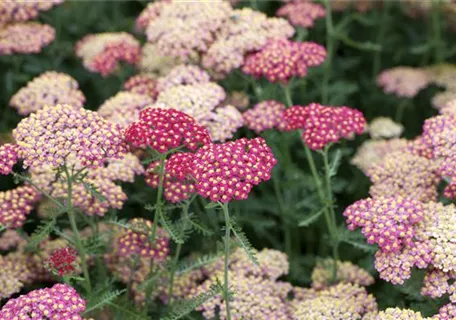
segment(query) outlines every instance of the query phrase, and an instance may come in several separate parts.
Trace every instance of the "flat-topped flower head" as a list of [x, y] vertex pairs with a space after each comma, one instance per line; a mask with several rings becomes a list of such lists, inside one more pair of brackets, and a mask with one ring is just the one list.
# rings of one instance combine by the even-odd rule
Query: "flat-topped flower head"
[[310, 1], [290, 1], [279, 8], [276, 14], [279, 16], [287, 18], [291, 24], [298, 27], [309, 28], [313, 27], [315, 20], [325, 17], [326, 14], [323, 6], [319, 4], [314, 3]]
[[0, 2], [0, 26], [7, 23], [18, 22], [24, 22], [32, 19], [37, 18], [41, 11], [46, 11], [50, 9], [54, 6], [59, 4], [63, 2], [63, 0], [49, 0], [45, 1], [4, 1]]
[[[164, 191], [163, 192], [165, 199], [174, 203], [180, 202], [188, 199], [196, 192], [195, 183], [191, 176], [191, 168], [193, 161], [193, 153], [187, 153], [179, 152], [171, 155], [165, 162], [165, 174], [163, 184]], [[158, 188], [159, 184], [159, 175], [158, 168], [160, 163], [157, 161], [150, 164], [145, 173], [145, 180], [147, 184], [154, 188]]]
[[249, 74], [257, 78], [264, 77], [271, 82], [276, 82], [287, 83], [293, 77], [304, 77], [307, 73], [308, 67], [314, 67], [322, 63], [326, 57], [326, 51], [324, 47], [315, 43], [310, 43], [294, 42], [284, 39], [271, 40], [258, 52], [248, 55], [245, 61], [242, 69], [244, 73]]
[[428, 269], [425, 276], [423, 281], [423, 285], [421, 289], [421, 295], [430, 297], [433, 299], [440, 298], [448, 293], [450, 295], [450, 299], [453, 303], [456, 302], [456, 286], [453, 281], [456, 280], [456, 272], [452, 271], [447, 272], [437, 269]]
[[32, 291], [25, 295], [22, 295], [15, 299], [11, 299], [4, 305], [0, 311], [0, 320], [23, 319], [30, 319], [31, 312], [33, 312], [33, 318], [40, 319], [60, 319], [83, 320], [81, 314], [85, 309], [86, 303], [79, 295], [75, 289], [66, 284], [56, 284], [51, 288], [40, 289]]
[[172, 109], [147, 108], [141, 111], [139, 120], [130, 125], [126, 131], [126, 140], [136, 147], [148, 147], [161, 153], [184, 146], [190, 150], [194, 151], [201, 146], [211, 142], [209, 134], [205, 128], [197, 124], [194, 119], [183, 112]]
[[159, 79], [157, 83], [157, 91], [161, 92], [173, 87], [180, 85], [191, 85], [199, 83], [205, 83], [210, 82], [210, 77], [208, 73], [199, 67], [195, 65], [189, 65], [183, 64], [173, 68], [167, 75]]
[[78, 82], [67, 74], [50, 71], [42, 74], [31, 81], [24, 87], [19, 90], [10, 100], [10, 106], [16, 109], [20, 115], [27, 115], [33, 112], [40, 110], [46, 106], [52, 106], [58, 104], [67, 104], [77, 108], [82, 108], [85, 102], [85, 97], [82, 92], [78, 89]]
[[22, 227], [27, 217], [31, 212], [33, 210], [34, 206], [41, 196], [35, 188], [28, 186], [20, 186], [13, 189], [5, 191], [0, 191], [0, 225], [1, 225], [7, 228], [16, 229]]
[[[348, 261], [337, 261], [337, 274], [335, 279], [335, 283], [348, 283], [357, 284], [361, 286], [368, 286], [374, 283], [374, 278], [365, 270], [355, 265]], [[334, 284], [332, 281], [332, 275], [334, 264], [334, 260], [329, 258], [318, 261], [312, 272], [311, 278], [312, 282], [312, 289], [320, 290]]]
[[11, 173], [14, 165], [18, 162], [19, 157], [18, 152], [18, 146], [13, 144], [5, 144], [0, 146], [0, 175], [7, 175]]
[[124, 62], [130, 64], [138, 63], [140, 54], [140, 43], [130, 34], [123, 32], [119, 32], [117, 33], [107, 33], [91, 34], [78, 41], [75, 47], [75, 52], [77, 56], [83, 59], [84, 66], [90, 71], [99, 73], [103, 76], [107, 76], [116, 71], [120, 62]]
[[227, 105], [218, 107], [215, 111], [209, 113], [207, 118], [198, 122], [201, 124], [209, 131], [210, 136], [213, 141], [218, 141], [223, 142], [229, 139], [233, 138], [234, 133], [240, 128], [244, 125], [244, 120], [241, 114], [238, 109], [231, 105]]
[[402, 98], [411, 98], [417, 95], [420, 90], [428, 86], [431, 80], [429, 77], [427, 72], [423, 69], [404, 67], [396, 67], [396, 68], [385, 70], [377, 76], [377, 85], [383, 88], [385, 93], [391, 93]]
[[146, 8], [142, 11], [136, 20], [136, 29], [140, 31], [146, 29], [147, 26], [150, 22], [159, 17], [162, 10], [165, 6], [169, 5], [171, 1], [169, 0], [162, 0], [158, 1], [155, 1], [151, 3], [148, 4]]
[[247, 198], [253, 186], [270, 179], [272, 170], [277, 161], [263, 138], [248, 139], [245, 138], [220, 144], [209, 144], [199, 149], [195, 156], [193, 166], [193, 176], [197, 182], [197, 192], [202, 196], [208, 198], [214, 202], [220, 201], [226, 203], [232, 200], [243, 200]]
[[52, 252], [50, 257], [44, 261], [45, 267], [52, 272], [56, 272], [60, 276], [65, 276], [74, 274], [76, 271], [76, 265], [77, 251], [72, 248], [68, 247], [63, 247]]
[[439, 309], [439, 313], [436, 315], [434, 315], [433, 320], [452, 320], [456, 318], [456, 304], [450, 303], [445, 305]]
[[104, 118], [110, 122], [118, 124], [120, 127], [125, 128], [134, 122], [139, 120], [140, 111], [151, 105], [153, 103], [153, 99], [149, 96], [137, 93], [129, 92], [119, 92], [114, 96], [105, 101], [99, 108], [97, 112]]
[[165, 76], [176, 66], [182, 63], [181, 59], [167, 55], [161, 54], [159, 50], [155, 44], [151, 43], [145, 43], [141, 49], [141, 54], [136, 66], [141, 72], [147, 73], [157, 78], [161, 76]]
[[285, 109], [285, 105], [279, 102], [272, 100], [267, 100], [256, 104], [254, 107], [244, 112], [243, 116], [245, 124], [248, 128], [254, 131], [258, 134], [269, 129], [276, 128], [283, 129], [283, 121], [280, 120], [283, 118], [283, 113]]
[[95, 112], [66, 105], [57, 105], [44, 108], [22, 120], [13, 132], [13, 136], [20, 148], [20, 156], [24, 161], [24, 167], [38, 167], [48, 165], [55, 167], [63, 165], [70, 154], [80, 160], [83, 166], [94, 167], [102, 166], [105, 160], [122, 157], [127, 150], [127, 146], [123, 139], [123, 133], [120, 127], [104, 119]]
[[[431, 102], [432, 106], [436, 109], [442, 114], [449, 113], [451, 114], [453, 112], [447, 112], [451, 110], [451, 109], [447, 109], [447, 106], [452, 101], [456, 99], [456, 89], [453, 88], [453, 89], [437, 93], [432, 97]], [[446, 109], [448, 110], [444, 111]]]
[[0, 274], [0, 300], [7, 298], [20, 291], [24, 285], [30, 277], [30, 272], [25, 263], [25, 261], [21, 261], [18, 255], [14, 254], [4, 256], [0, 256], [0, 267], [2, 271]]
[[117, 238], [118, 252], [119, 256], [130, 256], [137, 255], [146, 258], [150, 258], [157, 262], [162, 261], [168, 256], [170, 250], [168, 237], [163, 229], [158, 228], [155, 241], [150, 238], [150, 232], [152, 228], [152, 222], [148, 220], [140, 218], [135, 218], [130, 221], [131, 228], [121, 233]]
[[55, 38], [55, 30], [51, 26], [34, 22], [21, 22], [19, 23], [9, 24], [0, 28], [0, 55], [24, 54], [39, 53], [42, 49], [44, 47], [50, 44]]
[[105, 178], [115, 181], [129, 182], [132, 183], [134, 182], [135, 176], [144, 174], [145, 170], [141, 163], [140, 159], [135, 155], [131, 153], [127, 153], [123, 158], [110, 160], [104, 168], [99, 168], [97, 172], [93, 175], [99, 175]]
[[146, 73], [140, 73], [142, 74], [135, 75], [129, 78], [123, 85], [124, 89], [129, 92], [137, 94], [146, 95], [152, 99], [156, 98], [158, 94], [157, 87], [157, 82], [155, 78], [152, 74]]
[[302, 138], [311, 150], [319, 150], [328, 144], [338, 142], [341, 138], [350, 139], [356, 134], [360, 135], [364, 132], [366, 125], [366, 121], [362, 113], [358, 110], [343, 106], [339, 107], [331, 107], [313, 103], [306, 106], [294, 106], [285, 110], [283, 116], [284, 126], [287, 131], [302, 129]]
[[426, 318], [419, 312], [410, 309], [390, 308], [385, 309], [387, 310], [381, 311], [371, 319], [376, 320], [425, 320], [429, 318]]
[[9, 250], [17, 248], [20, 244], [23, 244], [26, 240], [21, 235], [18, 231], [9, 229], [5, 231], [0, 235], [0, 250], [5, 251], [9, 251]]
[[360, 200], [346, 208], [343, 214], [346, 218], [348, 229], [353, 230], [360, 228], [368, 243], [374, 244], [378, 244], [381, 250], [387, 252], [399, 252], [404, 244], [413, 244], [414, 234], [414, 225], [423, 220], [424, 211], [423, 206], [419, 201], [400, 197], [377, 197]]
[[385, 117], [377, 117], [370, 122], [368, 127], [369, 135], [374, 139], [385, 138], [387, 139], [400, 137], [404, 129], [404, 128], [401, 124], [394, 122], [391, 118]]

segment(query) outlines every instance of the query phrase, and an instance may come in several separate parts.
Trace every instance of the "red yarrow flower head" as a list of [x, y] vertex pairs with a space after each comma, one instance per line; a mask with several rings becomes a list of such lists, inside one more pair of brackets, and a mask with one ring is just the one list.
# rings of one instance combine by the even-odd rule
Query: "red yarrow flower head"
[[127, 142], [131, 143], [135, 147], [148, 147], [160, 153], [164, 153], [168, 151], [183, 146], [194, 152], [199, 146], [209, 144], [211, 141], [208, 131], [203, 127], [197, 124], [194, 119], [183, 112], [172, 109], [146, 108], [140, 112], [140, 120], [130, 125], [126, 131], [125, 137]]
[[249, 74], [257, 78], [264, 77], [271, 82], [276, 82], [287, 83], [293, 77], [304, 77], [307, 73], [308, 67], [314, 67], [323, 63], [326, 57], [326, 51], [324, 47], [318, 44], [310, 42], [295, 42], [284, 39], [275, 39], [268, 42], [260, 51], [251, 54], [247, 56], [242, 69], [244, 73]]
[[55, 250], [48, 259], [44, 261], [45, 268], [50, 271], [54, 273], [55, 272], [60, 276], [65, 276], [74, 274], [76, 270], [76, 263], [77, 251], [69, 247], [66, 247]]
[[14, 165], [16, 164], [19, 158], [18, 152], [18, 148], [20, 148], [16, 145], [10, 144], [5, 144], [0, 146], [0, 175], [7, 175], [11, 173]]
[[366, 121], [363, 115], [360, 111], [345, 106], [337, 107], [324, 106], [316, 103], [312, 103], [306, 106], [294, 106], [284, 111], [283, 116], [284, 126], [286, 131], [298, 130], [299, 129], [303, 130], [302, 138], [311, 150], [319, 150], [328, 144], [337, 142], [343, 138], [350, 139], [356, 134], [361, 134], [365, 131], [366, 125]]
[[195, 154], [193, 164], [193, 176], [197, 182], [196, 187], [198, 194], [209, 199], [214, 202], [218, 201], [227, 203], [234, 199], [239, 200], [247, 199], [250, 192], [253, 186], [270, 179], [272, 170], [277, 162], [271, 150], [263, 138], [248, 139], [244, 138], [234, 141], [232, 141], [221, 144], [213, 144], [207, 145], [199, 149]]

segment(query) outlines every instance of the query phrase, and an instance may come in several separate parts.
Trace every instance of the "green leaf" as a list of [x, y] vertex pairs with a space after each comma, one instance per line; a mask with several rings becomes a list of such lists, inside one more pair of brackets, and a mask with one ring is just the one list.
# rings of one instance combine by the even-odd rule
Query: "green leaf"
[[205, 207], [205, 209], [214, 209], [219, 207], [220, 206], [219, 203], [213, 202], [209, 202]]
[[96, 186], [91, 183], [83, 182], [82, 183], [86, 191], [92, 196], [96, 199], [102, 202], [106, 201], [106, 197], [99, 192]]
[[56, 220], [54, 217], [53, 219], [47, 221], [47, 222], [43, 223], [37, 227], [29, 239], [26, 248], [28, 250], [33, 250], [37, 248], [42, 241], [46, 239], [53, 230], [56, 224]]
[[230, 223], [230, 228], [235, 236], [239, 244], [245, 252], [249, 258], [255, 265], [259, 264], [258, 260], [256, 256], [256, 251], [253, 247], [245, 234], [240, 227], [233, 218], [231, 218]]
[[213, 231], [209, 229], [202, 225], [197, 216], [191, 213], [188, 216], [187, 220], [190, 224], [191, 229], [195, 230], [198, 233], [204, 236], [209, 236], [213, 235]]
[[1, 225], [0, 226], [0, 233], [4, 232], [7, 228], [5, 226]]
[[305, 219], [299, 222], [299, 226], [302, 227], [306, 227], [312, 224], [317, 221], [320, 216], [327, 210], [328, 206], [325, 206], [318, 211], [312, 214]]
[[88, 301], [86, 309], [84, 313], [86, 314], [92, 311], [103, 308], [104, 307], [109, 304], [124, 293], [126, 289], [122, 290], [119, 290], [109, 291], [105, 293], [100, 296], [95, 298]]
[[334, 157], [329, 165], [329, 173], [330, 177], [332, 177], [336, 176], [339, 167], [341, 162], [342, 156], [341, 149], [337, 149], [335, 153]]
[[200, 257], [199, 257], [195, 260], [188, 260], [183, 262], [178, 265], [176, 273], [177, 275], [181, 275], [197, 269], [199, 269], [204, 266], [217, 262], [223, 255], [221, 251], [220, 253], [212, 255], [204, 255]]
[[186, 241], [185, 236], [177, 226], [166, 213], [161, 210], [160, 211], [160, 220], [163, 226], [168, 232], [173, 241], [179, 244], [182, 244]]
[[341, 241], [351, 245], [356, 248], [361, 250], [367, 253], [374, 253], [378, 250], [376, 247], [376, 246], [368, 244], [367, 243], [355, 240], [347, 239], [343, 239], [343, 238], [339, 240]]
[[150, 320], [150, 317], [145, 316], [137, 312], [137, 306], [133, 305], [134, 304], [129, 304], [114, 302], [109, 302], [108, 304], [111, 308], [116, 310], [115, 314], [114, 315], [114, 319], [129, 320]]

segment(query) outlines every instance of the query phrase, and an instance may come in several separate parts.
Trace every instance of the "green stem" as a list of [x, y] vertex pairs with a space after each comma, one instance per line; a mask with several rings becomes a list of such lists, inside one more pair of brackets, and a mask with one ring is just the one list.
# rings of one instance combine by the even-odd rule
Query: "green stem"
[[223, 292], [226, 308], [226, 319], [231, 320], [231, 313], [229, 301], [229, 271], [228, 267], [229, 265], [230, 243], [230, 228], [231, 228], [229, 215], [228, 204], [224, 203], [221, 206], [224, 213], [225, 223], [225, 235], [224, 240], [225, 246], [224, 269], [224, 287]]
[[273, 174], [272, 178], [274, 186], [274, 190], [277, 200], [279, 207], [280, 216], [282, 220], [283, 230], [285, 241], [285, 250], [288, 256], [289, 260], [291, 260], [292, 256], [292, 238], [291, 229], [288, 222], [286, 217], [287, 213], [282, 195], [282, 193], [280, 189], [279, 178], [278, 180], [275, 174]]
[[[178, 243], [172, 265], [170, 273], [170, 281], [168, 293], [169, 300], [167, 305], [171, 305], [173, 297], [173, 292], [174, 280], [178, 262], [182, 247], [182, 243]], [[182, 233], [186, 231], [187, 226], [188, 216], [189, 207], [190, 203], [189, 202], [185, 202], [182, 206], [184, 221], [182, 229]]]
[[[387, 22], [389, 14], [390, 5], [391, 5], [390, 1], [386, 1], [384, 4], [378, 32], [377, 36], [376, 43], [381, 45], [383, 42], [387, 29], [388, 25]], [[382, 53], [381, 51], [376, 51], [374, 55], [373, 68], [373, 74], [374, 82], [379, 72], [381, 67], [381, 63]]]
[[89, 295], [92, 291], [92, 287], [89, 273], [87, 263], [85, 250], [81, 240], [75, 218], [74, 211], [72, 204], [72, 178], [66, 165], [64, 165], [64, 171], [66, 176], [67, 182], [67, 210], [68, 216], [72, 230], [74, 234], [75, 245], [81, 259], [81, 265], [84, 276], [86, 289]]
[[409, 102], [409, 100], [405, 99], [403, 99], [399, 104], [397, 108], [395, 118], [395, 122], [400, 122], [402, 121], [405, 109], [406, 109]]
[[293, 105], [292, 98], [291, 90], [292, 84], [291, 86], [292, 80], [290, 80], [290, 82], [286, 85], [282, 85], [285, 97], [285, 101], [288, 108], [289, 107]]
[[328, 0], [324, 0], [326, 15], [325, 21], [326, 23], [326, 46], [327, 54], [324, 73], [323, 77], [322, 94], [322, 103], [327, 105], [329, 94], [329, 80], [331, 75], [331, 71], [334, 45], [333, 41], [334, 31], [330, 1]]
[[438, 1], [433, 1], [431, 12], [432, 27], [433, 31], [434, 45], [434, 59], [436, 63], [442, 63], [445, 57], [442, 39], [442, 30], [441, 19], [440, 15], [441, 5], [440, 0], [436, 0]]

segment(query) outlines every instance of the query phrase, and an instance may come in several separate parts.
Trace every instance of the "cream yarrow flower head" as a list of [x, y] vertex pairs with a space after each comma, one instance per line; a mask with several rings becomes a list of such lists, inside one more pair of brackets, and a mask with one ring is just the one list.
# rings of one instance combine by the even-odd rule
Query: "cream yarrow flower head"
[[387, 139], [400, 137], [404, 129], [402, 125], [394, 122], [391, 118], [385, 117], [377, 117], [370, 122], [368, 126], [369, 135], [374, 139], [385, 138]]
[[35, 188], [28, 186], [20, 186], [13, 189], [5, 191], [0, 191], [0, 225], [1, 225], [7, 228], [16, 229], [22, 227], [27, 217], [31, 212], [41, 196]]
[[38, 53], [42, 50], [42, 48], [50, 44], [55, 38], [55, 29], [48, 25], [35, 22], [21, 22], [19, 23], [9, 24], [4, 27], [0, 26], [0, 55], [9, 55], [21, 53], [25, 54]]

